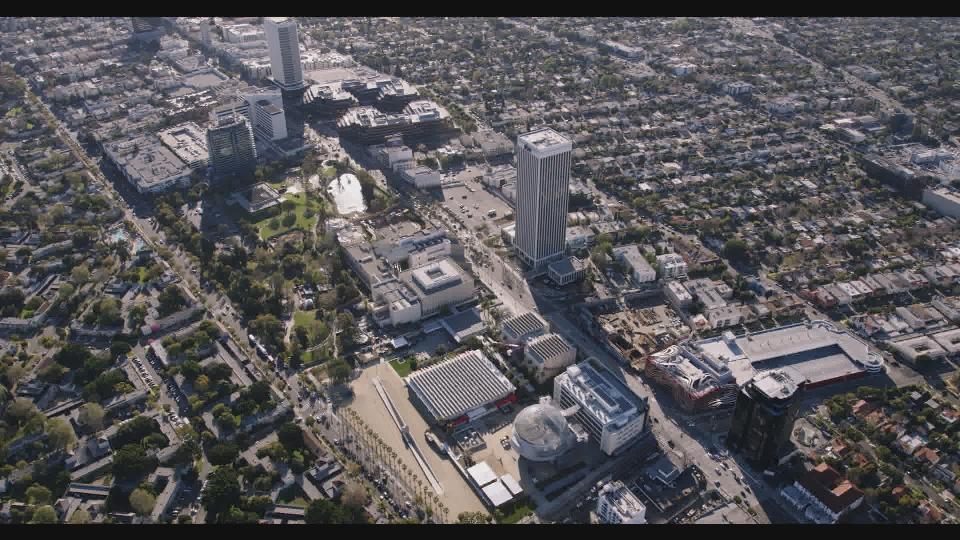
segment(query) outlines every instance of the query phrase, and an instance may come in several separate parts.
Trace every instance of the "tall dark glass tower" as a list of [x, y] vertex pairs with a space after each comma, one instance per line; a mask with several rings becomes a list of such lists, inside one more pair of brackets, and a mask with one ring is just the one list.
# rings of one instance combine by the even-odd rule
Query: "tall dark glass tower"
[[786, 368], [761, 372], [743, 386], [738, 395], [732, 422], [727, 438], [727, 445], [732, 449], [739, 452], [756, 466], [766, 468], [776, 463], [788, 445], [791, 432], [798, 408], [805, 378], [794, 370]]

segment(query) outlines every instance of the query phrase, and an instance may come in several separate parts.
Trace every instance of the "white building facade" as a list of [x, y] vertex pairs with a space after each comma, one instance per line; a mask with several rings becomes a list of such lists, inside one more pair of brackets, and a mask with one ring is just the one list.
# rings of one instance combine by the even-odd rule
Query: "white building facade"
[[674, 253], [667, 253], [656, 257], [658, 264], [661, 279], [672, 279], [687, 275], [688, 270], [688, 266], [682, 256]]
[[599, 492], [597, 502], [597, 516], [600, 522], [606, 524], [646, 524], [645, 516], [646, 506], [619, 480], [604, 485]]
[[265, 17], [263, 25], [267, 40], [271, 65], [272, 75], [277, 84], [284, 90], [295, 90], [303, 87], [303, 78], [297, 24], [294, 20], [282, 17]]
[[539, 268], [563, 255], [565, 250], [567, 216], [569, 200], [569, 185], [571, 165], [572, 145], [570, 141], [551, 129], [543, 129], [518, 136], [516, 151], [518, 167], [515, 246], [518, 257], [529, 266]]
[[599, 444], [602, 451], [609, 455], [615, 455], [646, 434], [647, 404], [628, 388], [615, 382], [611, 375], [601, 373], [589, 360], [569, 367], [554, 379], [554, 399], [559, 406], [564, 409], [576, 406], [577, 410], [573, 415]]

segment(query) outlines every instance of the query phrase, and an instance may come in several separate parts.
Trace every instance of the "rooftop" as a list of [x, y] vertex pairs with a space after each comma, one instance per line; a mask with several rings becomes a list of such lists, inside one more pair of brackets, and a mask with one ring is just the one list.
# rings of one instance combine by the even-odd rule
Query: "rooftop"
[[542, 333], [547, 331], [548, 325], [539, 315], [533, 312], [527, 312], [507, 319], [502, 322], [502, 332], [509, 338], [523, 338], [536, 333]]
[[598, 419], [602, 425], [611, 422], [624, 423], [642, 411], [645, 407], [639, 397], [631, 390], [620, 382], [615, 380], [611, 374], [607, 372], [602, 373], [593, 366], [589, 360], [569, 367], [555, 379], [555, 383], [567, 386], [580, 405], [588, 410], [593, 417]]
[[801, 375], [795, 370], [788, 368], [765, 371], [760, 373], [753, 378], [750, 384], [757, 390], [770, 399], [777, 400], [782, 400], [790, 398], [799, 388], [804, 381]]
[[620, 481], [615, 481], [604, 485], [600, 492], [600, 496], [606, 499], [610, 505], [612, 505], [620, 515], [627, 518], [635, 516], [646, 512], [646, 506]]
[[452, 260], [448, 259], [444, 259], [412, 270], [410, 271], [412, 280], [424, 293], [429, 294], [438, 292], [442, 289], [453, 285], [458, 284], [462, 281], [462, 273]]
[[839, 513], [845, 510], [863, 496], [863, 492], [846, 480], [840, 481], [841, 475], [826, 463], [821, 463], [800, 479], [798, 483], [834, 512]]
[[525, 145], [533, 151], [539, 153], [549, 153], [572, 150], [572, 142], [552, 129], [548, 128], [544, 128], [524, 134], [518, 136], [518, 145]]
[[586, 267], [585, 263], [578, 258], [571, 256], [559, 260], [549, 264], [547, 269], [561, 276], [567, 275], [582, 270]]
[[563, 454], [573, 445], [574, 435], [570, 428], [567, 420], [559, 409], [549, 403], [539, 403], [525, 408], [515, 417], [513, 425], [513, 439], [519, 453], [528, 459], [536, 461], [544, 461], [553, 459]]
[[203, 166], [209, 158], [205, 135], [201, 129], [194, 122], [188, 122], [157, 132], [162, 143], [175, 153], [177, 157], [192, 167]]
[[121, 169], [138, 184], [147, 189], [175, 177], [183, 176], [189, 173], [189, 167], [172, 151], [155, 138], [146, 136], [143, 136], [123, 141], [107, 143], [104, 147]]
[[264, 22], [270, 21], [271, 22], [278, 25], [285, 24], [296, 24], [296, 21], [292, 20], [288, 17], [264, 17]]
[[493, 364], [480, 350], [473, 350], [415, 372], [406, 378], [407, 384], [411, 391], [416, 394], [437, 421], [451, 420], [479, 408], [508, 396], [517, 389]]
[[527, 345], [526, 352], [532, 354], [541, 359], [556, 357], [570, 351], [573, 347], [563, 339], [560, 335], [554, 334], [547, 334], [533, 339]]
[[879, 364], [879, 357], [870, 351], [867, 345], [849, 333], [838, 328], [826, 321], [814, 321], [809, 323], [798, 323], [734, 337], [730, 331], [718, 337], [692, 343], [691, 347], [702, 356], [713, 362], [729, 366], [740, 385], [752, 378], [757, 370], [791, 366], [811, 383], [823, 382], [843, 375], [859, 372]]

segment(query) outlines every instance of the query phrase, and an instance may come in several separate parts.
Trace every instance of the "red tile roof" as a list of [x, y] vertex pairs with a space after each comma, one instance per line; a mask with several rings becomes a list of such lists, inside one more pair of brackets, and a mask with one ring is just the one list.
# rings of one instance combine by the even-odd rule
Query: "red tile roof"
[[839, 514], [846, 510], [864, 496], [863, 492], [847, 480], [841, 480], [840, 474], [826, 463], [821, 463], [797, 481], [803, 487], [832, 511]]

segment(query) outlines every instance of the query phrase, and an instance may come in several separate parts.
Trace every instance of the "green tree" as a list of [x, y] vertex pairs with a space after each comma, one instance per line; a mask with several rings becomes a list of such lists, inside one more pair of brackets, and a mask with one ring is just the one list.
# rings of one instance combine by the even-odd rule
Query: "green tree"
[[343, 488], [341, 499], [341, 504], [345, 507], [355, 512], [362, 511], [369, 499], [366, 489], [359, 482], [353, 481], [349, 481]]
[[302, 429], [294, 423], [289, 422], [282, 425], [277, 432], [279, 441], [288, 451], [292, 451], [304, 447], [303, 433]]
[[736, 238], [732, 238], [726, 242], [723, 249], [723, 255], [735, 262], [746, 263], [750, 262], [750, 257], [747, 245], [744, 241]]
[[232, 506], [239, 505], [241, 492], [236, 471], [231, 466], [220, 466], [208, 478], [208, 483], [207, 490], [203, 497], [203, 502], [208, 512], [215, 514], [228, 510]]
[[341, 358], [337, 357], [330, 361], [327, 366], [327, 372], [331, 379], [336, 383], [342, 383], [348, 380], [352, 372], [351, 366]]
[[71, 516], [69, 520], [69, 524], [89, 524], [92, 520], [90, 513], [82, 508], [75, 511]]
[[129, 497], [129, 502], [131, 506], [138, 515], [143, 516], [149, 515], [152, 511], [156, 502], [156, 498], [146, 490], [138, 488], [132, 491]]
[[317, 499], [310, 502], [305, 513], [305, 521], [309, 524], [347, 524], [351, 522], [349, 513], [341, 506], [331, 501], [323, 499]]
[[50, 503], [52, 496], [51, 490], [41, 484], [32, 484], [25, 492], [27, 503], [32, 505], [41, 504], [41, 505]]
[[140, 444], [132, 443], [122, 447], [114, 453], [113, 470], [115, 475], [121, 479], [131, 479], [143, 474], [155, 467], [157, 463], [156, 457], [147, 455], [145, 450]]
[[6, 416], [15, 421], [16, 425], [20, 426], [26, 423], [39, 413], [36, 407], [30, 399], [21, 397], [13, 400], [7, 407], [5, 411]]
[[62, 416], [48, 420], [46, 427], [46, 432], [53, 447], [60, 450], [66, 450], [73, 446], [76, 441], [76, 435], [71, 425]]
[[44, 505], [36, 509], [30, 522], [32, 524], [50, 524], [57, 523], [57, 515], [53, 507], [49, 505]]
[[483, 512], [462, 512], [457, 517], [457, 522], [461, 524], [488, 524], [492, 522], [492, 518], [490, 515]]
[[249, 325], [251, 332], [263, 340], [266, 344], [271, 346], [275, 350], [279, 350], [282, 337], [284, 334], [285, 326], [277, 317], [271, 314], [264, 314], [256, 317]]
[[76, 284], [81, 285], [85, 284], [89, 280], [90, 276], [90, 272], [86, 265], [80, 265], [71, 270], [71, 278]]
[[66, 345], [54, 355], [54, 360], [58, 363], [70, 369], [80, 369], [92, 355], [84, 345], [70, 343]]
[[103, 421], [105, 414], [104, 410], [99, 404], [93, 403], [87, 403], [80, 407], [78, 418], [78, 423], [90, 432], [98, 432], [103, 426]]
[[239, 450], [235, 444], [231, 442], [223, 442], [211, 446], [207, 451], [207, 457], [210, 463], [214, 465], [227, 465], [232, 463], [239, 456]]

